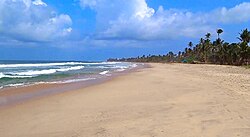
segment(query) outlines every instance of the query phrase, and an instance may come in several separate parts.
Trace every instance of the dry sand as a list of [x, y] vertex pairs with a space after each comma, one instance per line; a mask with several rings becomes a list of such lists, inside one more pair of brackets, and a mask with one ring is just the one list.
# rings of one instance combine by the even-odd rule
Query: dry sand
[[124, 76], [117, 77], [111, 80], [101, 84], [69, 92], [62, 93], [26, 102], [0, 110], [0, 137], [76, 137], [80, 136], [85, 137], [238, 137], [236, 136], [246, 137], [250, 136], [250, 70], [245, 68], [229, 66], [203, 65], [173, 64], [152, 64], [152, 68], [143, 69]]

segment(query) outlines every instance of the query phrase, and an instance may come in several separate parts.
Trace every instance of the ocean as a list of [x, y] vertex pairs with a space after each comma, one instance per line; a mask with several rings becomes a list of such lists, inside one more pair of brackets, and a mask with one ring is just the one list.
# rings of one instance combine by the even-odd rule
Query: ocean
[[106, 76], [111, 76], [115, 72], [119, 72], [123, 71], [137, 67], [138, 64], [133, 63], [121, 62], [98, 62], [64, 61], [9, 61], [0, 61], [0, 89], [11, 87], [15, 87], [31, 85], [45, 83], [68, 83], [84, 81], [96, 79]]

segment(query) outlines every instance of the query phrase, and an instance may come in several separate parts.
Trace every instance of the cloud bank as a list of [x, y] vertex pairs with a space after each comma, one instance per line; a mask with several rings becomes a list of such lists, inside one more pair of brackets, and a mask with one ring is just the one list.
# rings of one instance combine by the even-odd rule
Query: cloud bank
[[0, 37], [4, 37], [5, 41], [11, 41], [11, 40], [23, 42], [48, 42], [53, 41], [66, 36], [70, 34], [72, 30], [71, 25], [72, 25], [72, 21], [69, 15], [63, 14], [59, 14], [56, 12], [44, 2], [41, 0], [0, 0]]
[[[99, 45], [103, 46], [116, 45], [130, 45], [134, 46], [141, 43], [141, 45], [150, 41], [154, 41], [156, 42], [168, 40], [176, 40], [186, 38], [195, 38], [203, 36], [206, 32], [214, 32], [217, 28], [227, 24], [238, 24], [250, 21], [250, 2], [245, 2], [230, 8], [223, 7], [205, 12], [193, 12], [181, 9], [166, 9], [162, 6], [160, 6], [156, 9], [154, 9], [147, 4], [146, 0], [79, 0], [83, 10], [87, 8], [94, 11], [96, 15], [94, 32], [88, 32], [86, 29], [87, 34], [83, 32], [72, 34], [72, 25], [74, 21], [69, 15], [63, 13], [59, 13], [48, 4], [41, 0], [0, 0], [0, 45], [16, 45], [21, 42], [23, 46], [29, 43], [36, 43], [37, 45], [41, 45], [45, 42], [47, 42], [51, 45], [58, 45], [58, 47], [64, 47], [65, 43], [69, 45], [80, 46], [87, 45], [85, 46]], [[76, 31], [85, 31], [80, 29]]]
[[231, 8], [226, 8], [224, 7], [210, 11], [206, 12], [198, 12], [196, 13], [184, 10], [176, 9], [165, 9], [161, 6], [156, 10], [148, 6], [145, 0], [80, 0], [80, 5], [84, 8], [90, 8], [96, 12], [97, 28], [95, 39], [110, 40], [159, 40], [174, 39], [180, 37], [185, 37], [192, 38], [199, 37], [204, 34], [208, 32], [212, 32], [221, 25], [226, 24], [242, 23], [245, 22], [250, 21], [250, 3], [248, 2], [242, 3]]

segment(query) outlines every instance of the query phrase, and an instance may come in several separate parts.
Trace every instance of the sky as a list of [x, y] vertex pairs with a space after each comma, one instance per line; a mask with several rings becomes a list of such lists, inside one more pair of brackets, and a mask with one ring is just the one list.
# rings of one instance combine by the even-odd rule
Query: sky
[[216, 30], [221, 27], [224, 31], [221, 37], [226, 41], [231, 42], [238, 42], [237, 38], [240, 31], [246, 28], [250, 29], [250, 0], [210, 0], [0, 0], [0, 60], [71, 60], [102, 61], [111, 58], [133, 57], [152, 54], [165, 54], [170, 51], [178, 52], [186, 47], [189, 41], [196, 43], [208, 32], [212, 34], [212, 39], [216, 39]]

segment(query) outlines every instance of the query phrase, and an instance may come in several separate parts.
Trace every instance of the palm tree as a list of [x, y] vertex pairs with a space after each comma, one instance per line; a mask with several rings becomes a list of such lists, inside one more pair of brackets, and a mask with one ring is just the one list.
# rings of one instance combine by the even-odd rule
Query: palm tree
[[224, 33], [223, 32], [223, 30], [221, 29], [217, 29], [218, 39], [220, 39], [220, 34]]
[[250, 61], [250, 46], [248, 46], [247, 51], [247, 65], [249, 65]]
[[189, 56], [188, 55], [188, 48], [185, 48], [185, 57]]
[[250, 41], [250, 31], [247, 30], [249, 29], [246, 29], [241, 32], [243, 33], [239, 33], [240, 35], [240, 37], [238, 37], [239, 40], [243, 42], [249, 43]]
[[206, 36], [206, 39], [210, 39], [211, 35], [211, 33], [208, 33], [204, 36]]
[[[216, 61], [217, 63], [219, 59], [221, 65], [222, 62], [222, 57], [221, 59], [223, 52], [222, 54], [223, 48], [222, 46], [224, 41], [220, 39], [220, 34], [224, 33], [223, 32], [223, 30], [221, 29], [217, 29], [218, 38], [214, 41], [213, 46], [213, 50], [212, 48], [213, 52], [213, 60], [214, 64]], [[218, 55], [215, 55], [216, 54]], [[215, 59], [216, 58], [218, 59]]]
[[174, 60], [174, 54], [171, 50], [168, 54], [170, 61], [171, 62], [175, 61]]
[[199, 58], [202, 60], [200, 61], [205, 61], [205, 44], [203, 43], [205, 43], [203, 38], [201, 38], [199, 42], [198, 48], [199, 46], [199, 50], [200, 54], [199, 52]]
[[222, 50], [221, 54], [222, 52], [221, 59], [221, 64], [226, 64], [227, 59], [228, 61], [229, 55], [228, 53], [229, 49], [229, 43], [225, 42], [225, 44], [224, 42], [222, 46]]
[[242, 65], [246, 59], [248, 62], [249, 54], [248, 56], [249, 50], [248, 44], [250, 41], [250, 31], [247, 30], [249, 29], [246, 29], [241, 32], [243, 33], [239, 33], [240, 35], [240, 37], [238, 39], [241, 41], [240, 46], [240, 59], [238, 65]]
[[239, 44], [235, 43], [231, 43], [228, 47], [227, 54], [228, 54], [227, 61], [229, 65], [236, 65], [237, 61], [238, 59], [239, 61], [239, 53], [240, 49]]
[[189, 42], [188, 47], [189, 45], [190, 49], [192, 49], [193, 43], [191, 42]]
[[181, 57], [181, 51], [178, 52], [178, 57]]
[[215, 38], [217, 39], [213, 41], [212, 42], [210, 38], [212, 34], [208, 33], [205, 35], [205, 38], [201, 38], [198, 44], [193, 45], [192, 41], [188, 43], [188, 47], [183, 51], [178, 52], [178, 54], [174, 54], [173, 52], [170, 52], [166, 55], [151, 55], [134, 58], [110, 59], [108, 60], [113, 61], [127, 61], [156, 62], [164, 62], [162, 61], [173, 62], [178, 61], [179, 63], [183, 59], [187, 60], [189, 62], [196, 60], [202, 62], [210, 62], [223, 64], [236, 65], [241, 65], [250, 63], [250, 45], [249, 47], [250, 39], [250, 31], [247, 29], [242, 30], [241, 34], [240, 32], [238, 39], [241, 41], [238, 43], [228, 43], [221, 39], [220, 36], [223, 32], [223, 30], [221, 29], [217, 29], [218, 38]]
[[205, 38], [205, 62], [207, 62], [209, 58], [208, 58], [211, 53], [211, 47], [212, 49], [211, 45], [212, 45], [210, 41], [211, 34], [209, 33], [208, 32], [205, 36], [206, 40]]

